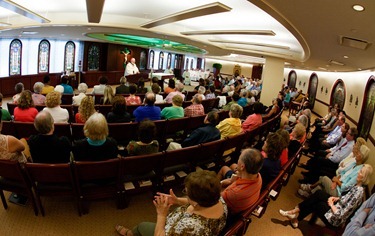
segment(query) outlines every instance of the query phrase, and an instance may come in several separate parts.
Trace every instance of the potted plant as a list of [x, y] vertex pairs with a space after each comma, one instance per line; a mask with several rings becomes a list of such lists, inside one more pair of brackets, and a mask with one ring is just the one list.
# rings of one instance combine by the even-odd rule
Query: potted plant
[[214, 70], [213, 70], [215, 78], [218, 74], [219, 74], [222, 67], [222, 64], [218, 63], [215, 63], [211, 66], [213, 66]]

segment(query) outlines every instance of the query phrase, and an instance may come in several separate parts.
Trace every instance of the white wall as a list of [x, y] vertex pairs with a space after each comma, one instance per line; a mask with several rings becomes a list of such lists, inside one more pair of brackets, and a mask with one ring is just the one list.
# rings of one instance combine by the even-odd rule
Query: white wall
[[240, 65], [241, 67], [241, 75], [243, 75], [246, 77], [251, 77], [252, 75], [252, 69], [253, 65], [251, 64], [240, 63], [229, 61], [218, 60], [214, 59], [207, 58], [205, 59], [206, 61], [205, 67], [206, 71], [208, 68], [212, 73], [213, 71], [213, 67], [211, 66], [215, 63], [219, 63], [222, 64], [222, 68], [220, 71], [220, 73], [224, 74], [233, 75], [233, 70], [235, 65]]

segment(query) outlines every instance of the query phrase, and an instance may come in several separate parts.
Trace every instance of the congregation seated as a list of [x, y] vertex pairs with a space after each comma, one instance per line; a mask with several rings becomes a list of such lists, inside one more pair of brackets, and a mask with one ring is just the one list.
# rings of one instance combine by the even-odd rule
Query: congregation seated
[[231, 101], [225, 105], [223, 106], [223, 110], [228, 111], [229, 111], [232, 105], [234, 104], [238, 104], [238, 101], [240, 98], [239, 94], [235, 93], [231, 96], [232, 100], [233, 101]]
[[327, 124], [330, 120], [332, 117], [332, 106], [328, 106], [328, 112], [325, 116], [320, 118], [321, 117], [316, 118], [312, 126], [323, 126]]
[[279, 209], [279, 213], [289, 219], [293, 228], [298, 228], [298, 222], [302, 220], [310, 214], [314, 213], [323, 221], [326, 226], [336, 228], [340, 226], [346, 222], [352, 214], [361, 204], [365, 193], [363, 185], [366, 185], [370, 180], [373, 169], [370, 165], [365, 165], [360, 171], [356, 180], [356, 184], [348, 190], [346, 194], [340, 197], [334, 197], [327, 193], [321, 190], [319, 190], [314, 193], [305, 200], [297, 205], [293, 210], [285, 211]]
[[242, 131], [249, 131], [254, 129], [258, 127], [262, 124], [262, 116], [261, 114], [263, 110], [263, 104], [259, 102], [255, 102], [253, 106], [253, 114], [248, 116], [241, 126], [242, 127]]
[[34, 121], [35, 130], [39, 131], [37, 135], [31, 135], [27, 141], [30, 151], [31, 157], [34, 163], [68, 163], [70, 160], [71, 144], [69, 139], [65, 136], [59, 137], [54, 133], [54, 122], [53, 118], [49, 112], [45, 111], [39, 112]]
[[203, 86], [199, 86], [199, 88], [197, 92], [197, 94], [200, 98], [201, 100], [205, 100], [206, 98], [204, 94], [205, 94], [206, 90], [207, 89]]
[[302, 143], [304, 143], [306, 135], [306, 130], [304, 126], [300, 123], [297, 123], [293, 129], [289, 136], [290, 139], [288, 147], [288, 154], [289, 158], [293, 157], [301, 147]]
[[171, 79], [169, 79], [168, 84], [168, 86], [164, 89], [164, 93], [167, 94], [171, 93], [171, 92], [175, 91], [175, 80]]
[[241, 92], [240, 95], [240, 99], [238, 100], [238, 104], [243, 107], [247, 106], [248, 105], [247, 98], [247, 91], [245, 90]]
[[344, 160], [340, 162], [339, 167], [333, 175], [327, 176], [320, 176], [318, 181], [313, 184], [302, 184], [298, 193], [302, 196], [308, 196], [313, 193], [320, 189], [328, 193], [332, 196], [336, 197], [346, 193], [350, 187], [354, 185], [359, 172], [362, 168], [367, 160], [369, 155], [369, 149], [362, 140], [362, 138], [359, 138], [353, 148], [352, 153], [347, 156]]
[[17, 107], [14, 108], [14, 119], [15, 121], [28, 122], [33, 122], [35, 118], [38, 113], [37, 109], [34, 107], [34, 103], [32, 99], [32, 95], [30, 91], [29, 90], [25, 90], [23, 91], [22, 91], [19, 98], [18, 99]]
[[[214, 172], [203, 170], [190, 173], [184, 180], [187, 197], [177, 197], [171, 189], [168, 194], [158, 193], [154, 198], [154, 203], [157, 213], [157, 218], [156, 223], [144, 222], [137, 225], [131, 230], [119, 225], [115, 227], [118, 233], [123, 236], [144, 235], [204, 235], [217, 236], [225, 226], [228, 213], [227, 206], [220, 196], [220, 182], [216, 177]], [[170, 214], [169, 210], [172, 205], [178, 205]]]
[[99, 85], [95, 85], [93, 88], [92, 94], [96, 94], [100, 95], [105, 93], [104, 92], [106, 86], [108, 82], [108, 78], [105, 76], [100, 76], [99, 79]]
[[36, 105], [44, 105], [45, 103], [46, 98], [45, 96], [41, 94], [42, 88], [43, 90], [44, 84], [41, 82], [36, 82], [33, 87], [34, 93], [33, 92], [32, 97], [35, 106]]
[[166, 107], [161, 111], [161, 118], [166, 119], [171, 119], [180, 118], [184, 117], [184, 109], [182, 108], [183, 98], [179, 95], [174, 95], [172, 99], [172, 106]]
[[46, 107], [42, 110], [49, 112], [52, 116], [55, 123], [68, 123], [69, 117], [69, 112], [65, 109], [60, 107], [61, 101], [61, 93], [54, 91], [47, 94], [46, 99]]
[[140, 97], [135, 95], [137, 91], [137, 89], [136, 85], [132, 84], [129, 87], [129, 91], [130, 95], [127, 97], [125, 97], [126, 103], [127, 106], [132, 105], [141, 105], [142, 102], [141, 101]]
[[167, 150], [173, 150], [196, 145], [213, 141], [219, 140], [221, 135], [220, 136], [220, 132], [215, 126], [217, 125], [219, 117], [218, 116], [217, 112], [213, 111], [210, 111], [206, 116], [204, 120], [204, 124], [198, 128], [192, 131], [190, 135], [180, 144], [175, 142], [171, 142], [169, 145]]
[[115, 92], [116, 90], [115, 94], [117, 95], [122, 94], [129, 94], [129, 87], [126, 85], [127, 81], [126, 77], [124, 76], [123, 75], [120, 79], [120, 85], [116, 87]]
[[192, 99], [192, 105], [189, 106], [184, 109], [184, 113], [186, 117], [189, 117], [202, 115], [206, 114], [204, 112], [204, 108], [202, 104], [201, 103], [202, 99], [201, 98], [198, 94], [195, 94]]
[[144, 120], [144, 119], [155, 120], [160, 120], [161, 118], [161, 111], [160, 107], [154, 105], [155, 103], [155, 94], [151, 92], [149, 92], [145, 94], [144, 106], [140, 106], [134, 110], [133, 115], [135, 117], [135, 121], [140, 122]]
[[206, 99], [212, 99], [216, 98], [215, 90], [216, 92], [216, 90], [214, 86], [210, 86], [209, 88], [209, 92], [210, 93], [206, 94]]
[[129, 113], [127, 112], [126, 103], [124, 97], [117, 95], [113, 98], [112, 109], [107, 115], [107, 122], [110, 123], [124, 123], [129, 122], [131, 121], [131, 117]]
[[332, 169], [336, 170], [338, 168], [338, 164], [352, 152], [356, 137], [357, 137], [358, 133], [357, 128], [353, 127], [346, 133], [346, 137], [341, 139], [334, 147], [328, 150], [328, 154], [325, 156], [315, 156], [312, 158], [310, 158], [306, 165], [302, 166], [308, 170], [308, 172], [302, 172], [306, 178], [300, 182], [306, 183], [310, 183], [315, 182], [318, 177], [321, 176], [320, 171], [323, 168], [328, 169]]
[[229, 111], [229, 118], [227, 118], [221, 121], [216, 127], [219, 130], [221, 134], [221, 139], [238, 134], [241, 132], [241, 122], [240, 118], [242, 114], [243, 110], [243, 108], [237, 104], [232, 104]]
[[139, 141], [130, 141], [128, 145], [127, 146], [128, 155], [140, 155], [156, 153], [159, 151], [159, 144], [157, 140], [155, 140], [156, 134], [156, 127], [153, 121], [147, 120], [145, 120], [141, 122], [138, 128], [138, 135]]
[[104, 89], [104, 92], [103, 97], [100, 98], [100, 104], [103, 105], [111, 105], [113, 101], [113, 99], [115, 95], [111, 86], [110, 85], [106, 85]]
[[75, 96], [72, 97], [72, 99], [73, 105], [77, 105], [79, 106], [83, 98], [86, 97], [86, 93], [88, 89], [88, 87], [86, 83], [80, 83], [78, 86], [78, 90], [79, 94]]
[[[13, 136], [9, 135], [4, 135], [0, 133], [0, 159], [5, 160], [10, 160], [17, 161], [21, 163], [24, 163], [28, 161], [26, 159], [22, 152], [26, 149], [23, 143], [18, 139]], [[1, 133], [2, 125], [2, 120], [0, 120], [0, 131]]]
[[116, 158], [118, 153], [117, 142], [112, 138], [108, 136], [108, 125], [106, 120], [104, 116], [100, 113], [93, 113], [86, 122], [83, 129], [86, 138], [80, 140], [74, 141], [73, 145], [73, 149], [74, 159], [77, 161], [102, 161], [110, 159]]
[[85, 123], [91, 115], [95, 113], [96, 112], [94, 102], [94, 100], [92, 96], [85, 96], [80, 103], [79, 107], [78, 108], [78, 113], [75, 114], [75, 122], [78, 123]]
[[272, 100], [272, 106], [266, 110], [264, 115], [263, 116], [262, 114], [263, 120], [267, 120], [275, 116], [280, 112], [281, 108], [280, 104], [282, 103], [280, 99], [278, 98]]
[[221, 184], [223, 189], [222, 196], [228, 206], [230, 215], [235, 215], [249, 208], [258, 200], [262, 184], [262, 179], [263, 177], [259, 172], [264, 162], [261, 154], [258, 150], [249, 148], [242, 151], [237, 163], [232, 165], [231, 167], [223, 166], [218, 173], [217, 178], [222, 179]]
[[281, 151], [280, 159], [281, 167], [282, 167], [288, 162], [289, 158], [289, 151], [288, 149], [290, 141], [290, 136], [289, 132], [283, 129], [279, 129], [276, 131], [276, 135], [277, 134], [281, 137], [280, 142], [282, 153]]

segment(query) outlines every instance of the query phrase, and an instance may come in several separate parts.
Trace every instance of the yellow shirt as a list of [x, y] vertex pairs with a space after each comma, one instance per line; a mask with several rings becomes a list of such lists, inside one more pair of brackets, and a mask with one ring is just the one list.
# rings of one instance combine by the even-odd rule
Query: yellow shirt
[[49, 85], [45, 85], [42, 90], [41, 94], [47, 94], [53, 91], [54, 91], [54, 87]]
[[221, 135], [221, 139], [223, 139], [229, 136], [235, 135], [240, 133], [241, 131], [241, 120], [238, 118], [227, 118], [220, 122], [216, 127], [220, 131]]

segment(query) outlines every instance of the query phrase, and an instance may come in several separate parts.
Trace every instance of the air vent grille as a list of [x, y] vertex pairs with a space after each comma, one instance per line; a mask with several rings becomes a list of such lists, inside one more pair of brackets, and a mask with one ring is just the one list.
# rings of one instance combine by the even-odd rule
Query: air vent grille
[[341, 36], [340, 39], [340, 45], [341, 45], [358, 49], [365, 50], [372, 44], [364, 40], [353, 38], [348, 37], [344, 36]]

